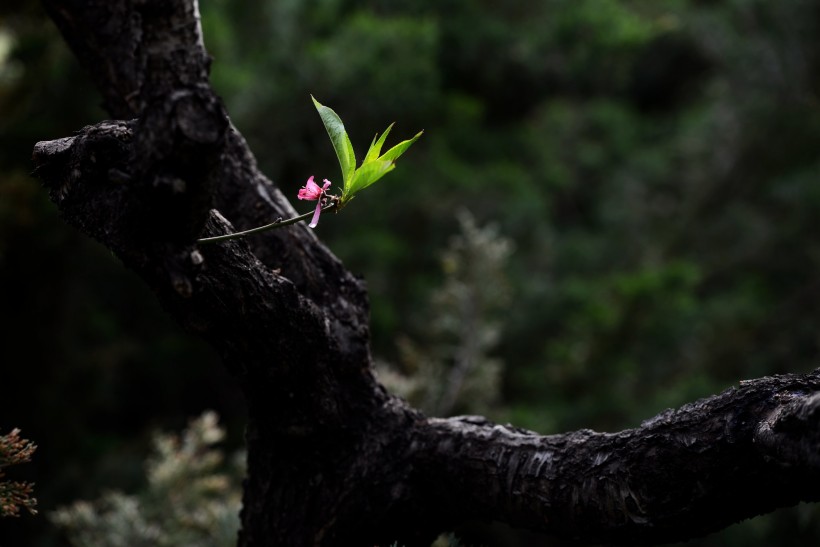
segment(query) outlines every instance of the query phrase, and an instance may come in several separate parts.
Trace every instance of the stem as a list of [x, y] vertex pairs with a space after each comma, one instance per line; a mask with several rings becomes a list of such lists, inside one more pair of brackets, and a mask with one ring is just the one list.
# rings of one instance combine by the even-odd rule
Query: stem
[[[213, 243], [241, 238], [252, 234], [286, 226], [305, 220], [311, 217], [315, 213], [312, 211], [299, 216], [284, 220], [280, 218], [273, 222], [265, 225], [242, 231], [223, 235], [198, 239], [195, 243], [202, 244]], [[330, 204], [322, 208], [323, 212], [336, 208], [338, 204], [338, 200], [332, 200]]]

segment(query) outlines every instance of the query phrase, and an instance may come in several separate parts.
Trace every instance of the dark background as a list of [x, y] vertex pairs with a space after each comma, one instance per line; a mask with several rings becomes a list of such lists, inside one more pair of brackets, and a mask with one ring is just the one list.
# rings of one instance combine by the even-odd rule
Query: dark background
[[[657, 412], [727, 388], [741, 379], [816, 368], [820, 343], [820, 2], [804, 0], [562, 0], [266, 1], [201, 0], [206, 45], [213, 58], [212, 79], [238, 128], [248, 138], [263, 170], [291, 197], [310, 175], [340, 182], [331, 146], [309, 99], [310, 92], [341, 115], [361, 156], [375, 132], [395, 120], [394, 140], [426, 132], [388, 177], [358, 197], [340, 216], [324, 215], [317, 232], [350, 269], [364, 276], [370, 289], [374, 355], [402, 371], [404, 339], [427, 344], [435, 292], [446, 282], [440, 256], [458, 227], [456, 212], [462, 207], [514, 244], [502, 268], [511, 291], [509, 306], [484, 319], [500, 324], [500, 337], [487, 352], [502, 368], [498, 401], [485, 410], [492, 418], [547, 433], [587, 427], [606, 431], [635, 426]], [[242, 399], [207, 344], [186, 335], [166, 317], [140, 281], [100, 246], [65, 226], [29, 171], [32, 146], [105, 119], [95, 91], [36, 2], [15, 0], [0, 6], [0, 433], [18, 427], [40, 446], [33, 462], [13, 475], [35, 481], [42, 511], [110, 489], [138, 486], [150, 430], [179, 428], [204, 409], [217, 409], [229, 430], [229, 448], [242, 444]], [[813, 545], [820, 542], [820, 512], [803, 505], [747, 522], [692, 545]], [[60, 544], [43, 514], [0, 521], [0, 546]], [[499, 528], [462, 533], [472, 542], [494, 546], [531, 543]]]

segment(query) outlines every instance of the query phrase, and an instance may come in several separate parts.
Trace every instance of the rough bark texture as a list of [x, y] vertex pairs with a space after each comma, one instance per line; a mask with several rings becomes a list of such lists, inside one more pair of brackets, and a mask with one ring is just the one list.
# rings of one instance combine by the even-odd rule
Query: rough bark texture
[[248, 401], [248, 465], [239, 545], [321, 545], [423, 544], [463, 519], [494, 519], [586, 542], [654, 543], [685, 539], [719, 529], [744, 518], [820, 497], [820, 373], [756, 379], [716, 396], [661, 415], [632, 430], [611, 434], [582, 431], [548, 437], [491, 423], [479, 417], [429, 419], [387, 394], [374, 378], [368, 345], [368, 306], [365, 288], [302, 224], [238, 241], [197, 247], [194, 239], [242, 229], [294, 214], [287, 200], [257, 169], [254, 158], [207, 82], [209, 58], [204, 49], [195, 1], [105, 0], [46, 0], [46, 7], [102, 94], [106, 108], [115, 119], [82, 129], [75, 136], [36, 144], [33, 157], [36, 173], [67, 221], [110, 248], [153, 289], [163, 306], [186, 328], [213, 343], [240, 384]]

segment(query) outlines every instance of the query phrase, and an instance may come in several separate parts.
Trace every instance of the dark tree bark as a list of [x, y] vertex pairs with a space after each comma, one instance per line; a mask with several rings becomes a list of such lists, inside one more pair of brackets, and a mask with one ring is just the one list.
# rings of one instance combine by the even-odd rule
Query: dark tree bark
[[240, 546], [422, 544], [465, 519], [494, 519], [584, 542], [656, 543], [687, 539], [779, 507], [820, 499], [820, 372], [750, 380], [721, 394], [663, 414], [631, 430], [608, 434], [586, 430], [548, 437], [475, 418], [429, 419], [387, 393], [374, 377], [368, 342], [368, 303], [365, 288], [302, 224], [242, 240], [198, 247], [195, 238], [218, 235], [292, 216], [295, 212], [274, 185], [258, 171], [255, 160], [208, 83], [209, 58], [203, 46], [196, 1], [106, 0], [45, 0], [48, 11], [95, 82], [114, 120], [81, 129], [75, 136], [36, 144], [33, 157], [36, 172], [66, 221], [107, 246], [154, 290], [160, 302], [186, 329], [212, 342], [241, 386], [248, 401], [247, 466]]

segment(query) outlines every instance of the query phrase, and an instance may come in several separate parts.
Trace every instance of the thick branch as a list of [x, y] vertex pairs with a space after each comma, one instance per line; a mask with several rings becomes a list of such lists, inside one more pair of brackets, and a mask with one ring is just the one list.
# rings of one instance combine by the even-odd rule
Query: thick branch
[[[358, 508], [329, 503], [343, 493], [367, 491], [369, 500], [387, 496], [382, 484], [376, 493], [367, 479], [372, 466], [359, 458], [378, 454], [386, 442], [382, 430], [398, 436], [408, 428], [395, 426], [397, 421], [406, 421], [403, 414], [387, 413], [389, 397], [376, 383], [370, 367], [367, 324], [358, 318], [366, 317], [366, 300], [349, 298], [363, 293], [359, 284], [343, 271], [314, 298], [309, 296], [321, 287], [309, 282], [300, 287], [282, 272], [264, 265], [242, 240], [197, 247], [145, 237], [145, 226], [153, 220], [151, 213], [165, 194], [143, 192], [130, 173], [140, 169], [133, 152], [137, 122], [106, 122], [86, 128], [74, 137], [37, 144], [34, 154], [35, 169], [66, 220], [111, 249], [154, 290], [163, 306], [187, 329], [200, 335], [216, 347], [244, 390], [249, 407], [248, 442], [249, 475], [245, 489], [243, 544], [267, 544], [259, 538], [280, 538], [285, 545], [313, 544], [316, 537], [336, 538], [360, 532], [361, 526], [352, 526], [350, 517]], [[306, 251], [312, 253], [288, 264], [287, 270], [304, 280], [332, 276], [339, 263], [316, 242]], [[215, 234], [233, 230], [230, 223], [214, 210], [204, 231]], [[316, 240], [303, 228], [295, 224], [277, 231], [291, 233], [298, 231], [308, 236], [294, 239], [294, 245]], [[229, 156], [222, 165], [242, 165], [245, 156]], [[388, 502], [374, 505], [379, 514], [390, 508]], [[299, 270], [322, 265], [327, 269], [311, 273]], [[306, 483], [320, 485], [314, 490], [305, 488]], [[289, 507], [293, 512], [284, 514], [281, 507]], [[229, 167], [217, 173], [235, 173]], [[362, 518], [375, 516], [365, 511]]]
[[[373, 377], [361, 374], [363, 364], [369, 363], [366, 325], [340, 320], [301, 294], [293, 282], [262, 264], [243, 241], [197, 247], [162, 244], [144, 234], [154, 232], [146, 227], [156, 220], [155, 210], [163, 205], [163, 195], [145, 194], [129, 175], [135, 170], [134, 137], [136, 122], [106, 122], [85, 128], [75, 137], [36, 144], [34, 155], [36, 170], [65, 219], [110, 248], [156, 292], [163, 305], [187, 328], [214, 343], [251, 392], [268, 389], [264, 401], [275, 399], [277, 404], [303, 403], [316, 408], [308, 399], [320, 399], [343, 389], [340, 385], [315, 386], [316, 379], [348, 374], [369, 384]], [[224, 232], [233, 229], [217, 212], [212, 212], [207, 232]], [[297, 225], [280, 230], [298, 230]], [[373, 398], [369, 390], [364, 400]], [[280, 398], [273, 397], [281, 389]]]
[[680, 541], [718, 530], [738, 521], [782, 507], [820, 499], [820, 450], [818, 417], [820, 370], [805, 376], [788, 375], [749, 381], [721, 394], [659, 415], [636, 429], [610, 434], [585, 430], [563, 435], [542, 436], [491, 424], [480, 418], [431, 419], [419, 432], [419, 471], [430, 490], [424, 493], [431, 499], [442, 499], [441, 507], [452, 508], [448, 518], [499, 519], [509, 523], [586, 542], [654, 543]]

